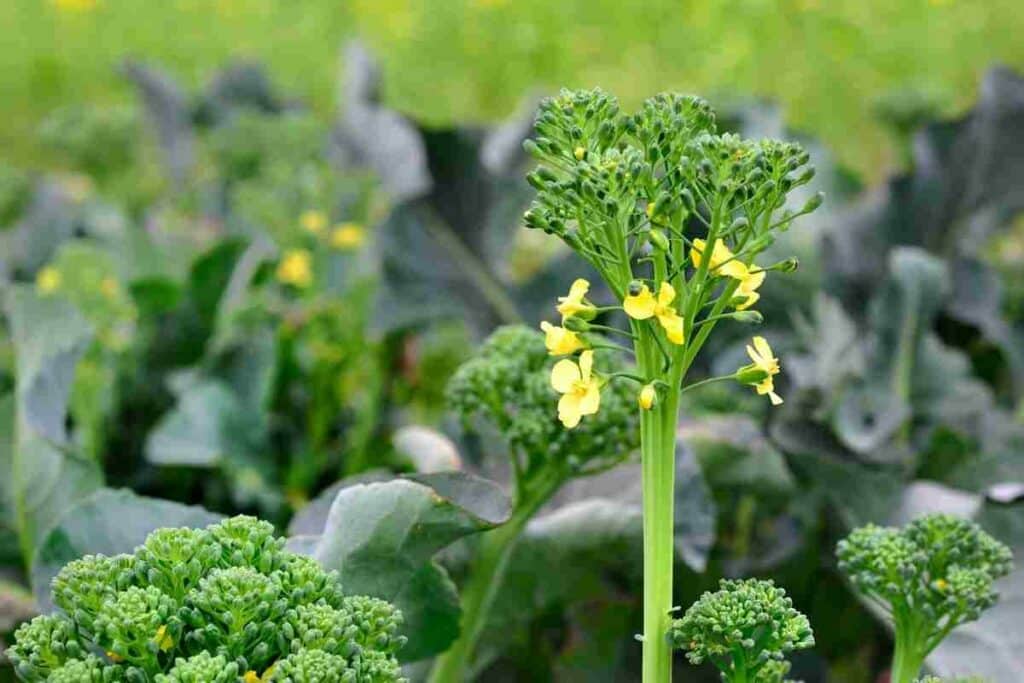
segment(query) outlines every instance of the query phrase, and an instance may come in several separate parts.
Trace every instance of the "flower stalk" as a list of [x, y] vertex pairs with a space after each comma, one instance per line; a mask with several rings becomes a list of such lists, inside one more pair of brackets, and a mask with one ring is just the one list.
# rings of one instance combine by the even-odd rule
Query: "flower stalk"
[[644, 543], [643, 682], [662, 683], [671, 679], [671, 652], [666, 640], [673, 600], [675, 449], [680, 394], [712, 382], [730, 380], [752, 387], [774, 405], [782, 402], [773, 385], [780, 366], [765, 338], [756, 335], [746, 349], [752, 363], [733, 374], [684, 385], [690, 368], [719, 321], [759, 324], [764, 318], [753, 309], [769, 270], [756, 265], [755, 258], [774, 242], [773, 232], [788, 228], [794, 214], [775, 219], [789, 191], [814, 177], [807, 153], [797, 145], [773, 141], [751, 141], [716, 132], [714, 113], [700, 98], [663, 94], [648, 100], [637, 114], [623, 115], [612, 97], [598, 90], [564, 93], [543, 103], [536, 124], [536, 137], [525, 146], [543, 164], [527, 177], [538, 197], [524, 217], [525, 225], [560, 237], [599, 273], [616, 301], [589, 302], [590, 283], [579, 278], [558, 304], [563, 328], [575, 332], [571, 344], [547, 322], [549, 353], [573, 356], [580, 347], [579, 364], [565, 358], [554, 366], [550, 384], [559, 395], [558, 415], [566, 429], [573, 429], [601, 411], [600, 391], [610, 378], [590, 355], [592, 331], [616, 329], [594, 318], [620, 304], [630, 327], [617, 333], [632, 340], [637, 372], [642, 468]]

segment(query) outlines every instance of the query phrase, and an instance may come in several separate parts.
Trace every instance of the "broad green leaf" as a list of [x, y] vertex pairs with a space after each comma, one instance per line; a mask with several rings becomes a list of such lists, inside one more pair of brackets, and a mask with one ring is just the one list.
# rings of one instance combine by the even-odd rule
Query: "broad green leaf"
[[227, 385], [217, 380], [202, 379], [183, 390], [174, 410], [164, 416], [149, 435], [146, 445], [146, 458], [154, 464], [214, 467], [232, 459], [244, 460], [260, 449], [263, 439], [264, 426]]
[[219, 521], [222, 517], [197, 506], [187, 506], [169, 501], [139, 496], [130, 491], [102, 488], [64, 512], [57, 523], [47, 534], [35, 553], [32, 564], [32, 586], [38, 603], [45, 612], [53, 605], [50, 599], [50, 581], [65, 564], [86, 554], [112, 555], [131, 552], [142, 543], [150, 532], [160, 527], [202, 527]]
[[101, 485], [103, 476], [96, 463], [76, 456], [67, 450], [70, 446], [65, 426], [70, 390], [78, 360], [92, 341], [92, 328], [69, 302], [59, 297], [39, 297], [30, 286], [17, 285], [8, 292], [7, 310], [11, 325], [17, 366], [17, 381], [15, 399], [15, 449], [12, 461], [13, 499], [23, 555], [27, 561], [46, 532], [66, 509]]
[[762, 434], [759, 426], [750, 417], [738, 415], [725, 415], [708, 417], [681, 424], [678, 434], [681, 441], [694, 451], [704, 475], [712, 489], [724, 488], [735, 489], [740, 488], [769, 495], [785, 495], [793, 490], [795, 482], [783, 457]]
[[15, 500], [13, 486], [13, 464], [15, 449], [15, 403], [13, 394], [0, 395], [0, 529], [7, 528], [14, 524], [15, 514]]
[[392, 436], [392, 443], [398, 454], [408, 459], [416, 471], [426, 473], [447, 471], [461, 469], [462, 461], [457, 448], [450, 438], [439, 431], [418, 425], [410, 425], [399, 428]]
[[497, 527], [508, 519], [509, 503], [497, 486], [468, 474], [454, 472], [436, 475], [419, 475], [416, 481], [406, 479], [352, 486], [341, 490], [332, 504], [321, 540], [314, 555], [326, 568], [339, 571], [342, 583], [348, 592], [374, 596], [393, 601], [406, 615], [406, 632], [412, 636], [401, 656], [410, 662], [437, 654], [447, 648], [458, 634], [458, 611], [451, 609], [454, 593], [442, 570], [433, 566], [433, 557], [442, 549], [462, 537]]

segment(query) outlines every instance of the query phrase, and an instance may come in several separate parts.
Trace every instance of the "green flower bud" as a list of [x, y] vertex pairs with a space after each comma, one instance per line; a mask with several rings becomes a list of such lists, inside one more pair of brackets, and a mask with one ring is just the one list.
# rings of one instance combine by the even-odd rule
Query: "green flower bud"
[[648, 238], [652, 246], [662, 252], [668, 252], [670, 248], [669, 242], [664, 233], [658, 229], [651, 229], [648, 234]]
[[821, 206], [824, 200], [824, 192], [816, 192], [805, 204], [800, 213], [804, 214], [811, 213]]
[[741, 384], [748, 385], [757, 385], [769, 377], [769, 373], [755, 365], [751, 364], [740, 368], [734, 375], [734, 379]]

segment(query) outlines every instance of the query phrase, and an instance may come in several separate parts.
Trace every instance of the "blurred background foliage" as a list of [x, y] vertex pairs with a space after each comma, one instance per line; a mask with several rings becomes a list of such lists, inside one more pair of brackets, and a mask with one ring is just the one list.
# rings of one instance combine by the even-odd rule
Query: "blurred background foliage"
[[[687, 397], [679, 438], [678, 603], [687, 605], [721, 576], [768, 575], [784, 584], [815, 625], [819, 647], [794, 662], [803, 680], [866, 682], [883, 669], [888, 634], [834, 573], [833, 543], [856, 523], [898, 523], [933, 508], [972, 517], [1019, 552], [1024, 551], [1024, 190], [1024, 79], [1010, 67], [1024, 65], [1023, 16], [1010, 2], [714, 3], [508, 2], [352, 2], [344, 4], [245, 1], [11, 0], [0, 6], [1, 41], [0, 296], [0, 634], [34, 609], [26, 585], [40, 589], [40, 549], [68, 537], [75, 552], [95, 551], [95, 532], [79, 539], [67, 527], [117, 528], [125, 513], [102, 508], [110, 486], [224, 512], [258, 512], [305, 544], [327, 537], [327, 510], [346, 490], [350, 515], [401, 516], [406, 495], [432, 501], [431, 485], [458, 519], [461, 487], [500, 509], [500, 488], [471, 478], [478, 474], [508, 483], [501, 435], [454, 421], [443, 398], [447, 380], [496, 326], [549, 319], [555, 299], [583, 269], [578, 259], [519, 223], [530, 196], [520, 144], [530, 132], [536, 93], [598, 82], [630, 107], [663, 88], [702, 92], [716, 100], [722, 129], [804, 142], [818, 171], [811, 188], [828, 196], [821, 210], [781, 237], [766, 261], [797, 255], [799, 271], [767, 280], [759, 308], [782, 361], [785, 407], [772, 411], [743, 387], [715, 386]], [[639, 590], [639, 479], [634, 459], [612, 471], [567, 484], [524, 530], [473, 666], [490, 680], [633, 680]], [[409, 571], [429, 577], [402, 595], [412, 623], [432, 635], [408, 653], [422, 672], [458, 631], [456, 582], [464, 582], [476, 547], [472, 538], [424, 544]], [[962, 630], [929, 662], [937, 672], [982, 672], [1000, 683], [1024, 666], [1014, 632], [1024, 598], [1024, 570], [1016, 571], [994, 616]], [[750, 328], [724, 329], [693, 369], [701, 377], [735, 369]], [[161, 524], [153, 504], [122, 491], [145, 524]], [[383, 479], [394, 500], [373, 499], [358, 483]], [[413, 585], [400, 571], [386, 577], [395, 592]], [[462, 533], [497, 526], [497, 514]], [[345, 582], [376, 581], [377, 568]], [[355, 34], [368, 49], [341, 46]]]
[[791, 126], [822, 139], [845, 165], [874, 180], [903, 159], [884, 122], [906, 128], [927, 115], [962, 113], [975, 98], [979, 73], [994, 62], [1024, 66], [1024, 16], [1015, 0], [934, 0], [839, 2], [820, 0], [651, 0], [640, 5], [612, 0], [340, 0], [333, 2], [281, 2], [274, 0], [178, 0], [142, 4], [129, 0], [8, 0], [0, 5], [0, 25], [11, 27], [0, 40], [0, 112], [4, 121], [0, 137], [6, 155], [20, 162], [38, 161], [39, 152], [26, 139], [44, 113], [67, 101], [127, 102], [130, 91], [110, 77], [112, 68], [127, 54], [158, 61], [191, 85], [197, 85], [228, 58], [242, 56], [266, 63], [272, 75], [323, 115], [336, 102], [337, 45], [345, 38], [359, 34], [384, 62], [387, 104], [431, 125], [496, 121], [511, 113], [529, 90], [602, 85], [632, 107], [651, 93], [667, 89], [700, 92], [715, 99], [744, 93], [779, 101]]

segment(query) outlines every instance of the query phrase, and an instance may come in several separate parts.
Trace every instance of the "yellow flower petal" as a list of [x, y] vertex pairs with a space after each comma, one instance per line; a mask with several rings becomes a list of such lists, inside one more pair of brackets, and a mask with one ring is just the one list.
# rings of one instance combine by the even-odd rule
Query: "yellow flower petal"
[[260, 683], [260, 679], [257, 673], [253, 670], [249, 670], [244, 674], [243, 679], [244, 683]]
[[560, 399], [558, 405], [558, 416], [564, 427], [571, 429], [578, 425], [582, 417], [581, 407], [580, 409], [581, 399], [579, 395], [572, 393], [566, 393]]
[[166, 626], [161, 625], [158, 629], [153, 639], [153, 641], [161, 651], [166, 652], [173, 648], [174, 644], [173, 638], [167, 632]]
[[568, 355], [585, 348], [585, 344], [574, 331], [542, 321], [540, 326], [545, 335], [545, 345], [551, 355]]
[[572, 284], [568, 296], [558, 298], [559, 304], [556, 309], [564, 317], [570, 317], [590, 308], [583, 300], [589, 290], [590, 284], [586, 279], [578, 278]]
[[658, 305], [662, 307], [667, 307], [675, 300], [676, 292], [674, 288], [668, 281], [661, 283], [658, 296]]
[[302, 288], [310, 287], [313, 277], [312, 268], [312, 255], [306, 250], [300, 249], [286, 251], [277, 267], [276, 276], [280, 282]]
[[581, 380], [580, 369], [572, 360], [566, 359], [562, 359], [553, 366], [551, 373], [551, 385], [558, 393], [567, 394], [573, 391], [575, 384]]
[[669, 308], [667, 313], [663, 313], [658, 315], [659, 322], [664, 329], [667, 337], [670, 342], [677, 345], [682, 345], [685, 341], [684, 326], [684, 322], [682, 317], [675, 313], [674, 309]]
[[600, 389], [597, 382], [590, 382], [587, 386], [585, 390], [579, 398], [579, 410], [581, 415], [590, 415], [598, 412], [600, 404]]
[[581, 352], [579, 360], [579, 366], [581, 377], [581, 382], [586, 383], [590, 381], [592, 372], [594, 351], [589, 350]]
[[639, 320], [644, 320], [654, 316], [658, 304], [655, 298], [647, 286], [643, 285], [640, 292], [636, 295], [627, 295], [623, 302], [624, 311], [632, 318]]

